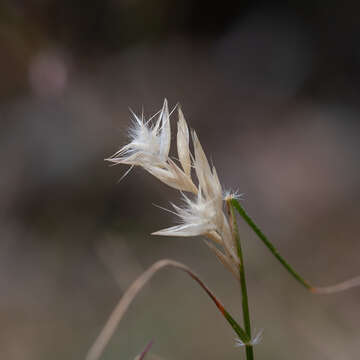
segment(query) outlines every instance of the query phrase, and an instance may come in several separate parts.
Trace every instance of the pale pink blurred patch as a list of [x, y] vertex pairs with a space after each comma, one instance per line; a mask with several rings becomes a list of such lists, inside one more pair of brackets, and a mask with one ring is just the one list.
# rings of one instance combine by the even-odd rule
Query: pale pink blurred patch
[[68, 83], [68, 66], [64, 57], [60, 52], [44, 50], [35, 55], [30, 62], [28, 75], [30, 87], [34, 94], [40, 97], [55, 97], [62, 94]]

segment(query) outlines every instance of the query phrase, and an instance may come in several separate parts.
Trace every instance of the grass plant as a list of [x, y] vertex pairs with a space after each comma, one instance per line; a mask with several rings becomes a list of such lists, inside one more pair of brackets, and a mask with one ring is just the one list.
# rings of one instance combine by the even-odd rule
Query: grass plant
[[[135, 297], [156, 272], [165, 267], [172, 267], [185, 272], [205, 291], [233, 330], [237, 337], [236, 345], [244, 347], [246, 360], [254, 360], [254, 346], [261, 340], [261, 332], [254, 335], [251, 330], [250, 303], [247, 289], [245, 267], [245, 255], [242, 250], [240, 233], [236, 217], [240, 216], [293, 278], [313, 294], [327, 294], [345, 290], [360, 285], [360, 276], [335, 285], [317, 288], [304, 279], [281, 255], [265, 234], [244, 209], [235, 193], [224, 193], [215, 168], [210, 165], [195, 131], [190, 132], [180, 106], [176, 106], [170, 113], [166, 99], [162, 109], [149, 119], [145, 119], [143, 114], [139, 115], [133, 113], [133, 126], [129, 129], [130, 142], [106, 160], [114, 164], [123, 164], [131, 166], [125, 175], [135, 166], [141, 167], [165, 184], [179, 191], [182, 199], [181, 205], [171, 204], [172, 208], [168, 210], [179, 218], [180, 224], [154, 232], [152, 235], [186, 237], [201, 236], [209, 248], [238, 281], [242, 299], [241, 304], [243, 319], [242, 323], [238, 322], [228, 311], [222, 303], [193, 270], [181, 263], [167, 259], [157, 261], [132, 283], [120, 300], [100, 334], [88, 352], [87, 360], [98, 360], [116, 329], [119, 322]], [[177, 109], [178, 115], [176, 143], [177, 147], [177, 158], [170, 157], [171, 131], [170, 117]], [[138, 358], [143, 360], [152, 346], [150, 342]], [[190, 149], [190, 138], [193, 145], [193, 153]]]

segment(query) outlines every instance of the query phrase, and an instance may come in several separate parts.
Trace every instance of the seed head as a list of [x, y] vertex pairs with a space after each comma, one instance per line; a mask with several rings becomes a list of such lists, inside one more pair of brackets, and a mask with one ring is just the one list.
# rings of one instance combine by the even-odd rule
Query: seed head
[[159, 165], [163, 165], [167, 160], [170, 148], [170, 136], [171, 136], [168, 105], [165, 98], [162, 110], [159, 113], [157, 121], [153, 125], [152, 122], [154, 116], [145, 122], [143, 115], [139, 116], [133, 113], [133, 124], [129, 131], [130, 143], [123, 147], [109, 158], [107, 160], [116, 164], [124, 164], [141, 166], [145, 168], [149, 166]]
[[217, 211], [212, 200], [207, 200], [203, 197], [201, 189], [194, 200], [192, 200], [183, 193], [184, 204], [182, 208], [172, 203], [172, 205], [175, 211], [173, 212], [181, 219], [181, 224], [179, 225], [164, 229], [153, 233], [153, 235], [174, 236], [178, 236], [182, 237], [203, 235], [216, 230], [217, 226], [216, 223]]
[[[171, 140], [170, 117], [167, 100], [165, 98], [162, 110], [145, 122], [142, 114], [141, 118], [133, 112], [134, 119], [133, 124], [129, 131], [130, 143], [126, 145], [106, 160], [116, 164], [125, 164], [133, 166], [140, 166], [157, 178], [169, 186], [183, 191], [196, 192], [197, 190], [191, 179], [189, 166], [186, 161], [186, 136], [185, 131], [188, 125], [181, 124], [181, 130], [178, 139], [178, 148], [181, 152], [181, 161], [182, 169], [169, 157], [169, 153]], [[156, 122], [153, 125], [152, 120], [158, 115]]]
[[[223, 191], [215, 167], [210, 165], [196, 133], [192, 131], [191, 135], [194, 151], [193, 155], [189, 147], [190, 139], [188, 126], [180, 107], [178, 107], [177, 142], [178, 164], [169, 157], [171, 137], [170, 118], [167, 101], [165, 100], [162, 109], [147, 121], [133, 113], [134, 118], [133, 125], [129, 132], [131, 141], [107, 160], [116, 164], [127, 164], [133, 166], [140, 166], [165, 184], [181, 191], [183, 202], [182, 206], [172, 204], [173, 208], [172, 212], [180, 219], [180, 224], [153, 233], [154, 235], [186, 237], [204, 235], [211, 241], [206, 242], [221, 262], [237, 276], [239, 260], [236, 252], [231, 230], [228, 220], [223, 210]], [[194, 184], [191, 171], [193, 167], [197, 180]], [[153, 125], [153, 120], [157, 115], [157, 119]], [[192, 193], [186, 196], [184, 192]]]

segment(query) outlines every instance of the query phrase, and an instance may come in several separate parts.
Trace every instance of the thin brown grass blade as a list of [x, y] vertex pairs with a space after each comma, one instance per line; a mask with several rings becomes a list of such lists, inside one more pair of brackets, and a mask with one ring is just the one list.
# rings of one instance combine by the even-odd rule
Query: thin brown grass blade
[[146, 346], [144, 350], [142, 351], [140, 355], [136, 356], [137, 357], [133, 360], [144, 360], [146, 356], [150, 350], [153, 344], [153, 341], [150, 341]]
[[190, 268], [183, 264], [169, 259], [164, 259], [156, 262], [134, 281], [122, 297], [110, 316], [107, 322], [97, 338], [91, 347], [86, 357], [86, 360], [98, 360], [109, 342], [115, 331], [117, 326], [132, 302], [139, 292], [152, 277], [156, 272], [165, 267], [173, 267], [184, 271], [190, 275], [204, 290], [213, 301], [224, 316], [226, 312], [222, 304], [217, 299], [210, 290], [199, 278], [196, 274], [194, 274]]

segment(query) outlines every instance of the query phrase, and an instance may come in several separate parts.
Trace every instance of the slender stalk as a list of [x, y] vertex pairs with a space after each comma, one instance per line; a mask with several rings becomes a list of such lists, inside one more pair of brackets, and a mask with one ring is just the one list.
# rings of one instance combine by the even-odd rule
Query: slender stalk
[[240, 215], [250, 227], [257, 235], [261, 239], [265, 245], [292, 276], [302, 285], [311, 292], [315, 294], [330, 294], [339, 292], [347, 290], [356, 287], [360, 286], [360, 275], [335, 284], [333, 285], [321, 287], [314, 286], [307, 281], [297, 272], [293, 269], [290, 265], [279, 253], [275, 247], [268, 239], [266, 236], [255, 223], [236, 199], [233, 198], [230, 200], [233, 207], [237, 210]]
[[150, 350], [153, 344], [153, 341], [150, 341], [145, 348], [141, 354], [139, 355], [138, 360], [144, 360], [147, 354]]
[[230, 200], [233, 207], [237, 210], [240, 215], [251, 228], [263, 242], [266, 246], [294, 278], [306, 288], [311, 291], [314, 291], [314, 288], [294, 270], [286, 260], [282, 257], [274, 246], [246, 212], [245, 210], [235, 198]]
[[231, 200], [228, 200], [227, 203], [229, 213], [229, 217], [231, 221], [232, 233], [236, 244], [239, 261], [239, 271], [241, 291], [242, 301], [242, 307], [244, 324], [244, 328], [248, 337], [250, 340], [245, 346], [246, 356], [247, 360], [254, 360], [253, 345], [251, 344], [251, 327], [250, 314], [248, 300], [247, 286], [246, 283], [245, 270], [243, 258], [243, 254], [240, 240], [240, 236], [236, 219], [233, 206]]

